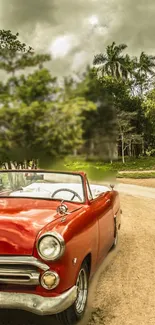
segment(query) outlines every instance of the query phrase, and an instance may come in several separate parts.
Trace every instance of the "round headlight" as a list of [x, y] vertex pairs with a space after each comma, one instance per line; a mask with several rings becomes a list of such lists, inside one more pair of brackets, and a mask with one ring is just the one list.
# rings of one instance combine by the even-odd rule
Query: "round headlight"
[[56, 260], [62, 256], [64, 252], [65, 247], [65, 243], [63, 238], [60, 234], [56, 233], [46, 233], [40, 237], [38, 243], [37, 242], [37, 247], [38, 253], [42, 259], [46, 260], [50, 260], [52, 261]]

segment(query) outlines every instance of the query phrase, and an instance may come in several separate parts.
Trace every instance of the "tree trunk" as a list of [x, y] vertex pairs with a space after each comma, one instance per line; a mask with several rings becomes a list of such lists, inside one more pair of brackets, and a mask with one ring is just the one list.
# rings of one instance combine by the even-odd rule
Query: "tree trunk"
[[124, 135], [125, 134], [121, 133], [121, 141], [122, 155], [122, 163], [124, 164], [125, 163], [124, 150]]
[[118, 143], [114, 143], [113, 148], [113, 158], [114, 160], [118, 160]]
[[12, 169], [12, 165], [10, 161], [8, 163], [8, 169]]
[[144, 157], [145, 153], [145, 148], [144, 143], [144, 139], [142, 137], [142, 154]]
[[95, 147], [94, 142], [95, 141], [91, 140], [90, 151], [90, 153], [93, 157], [94, 153], [94, 149]]
[[129, 155], [131, 158], [132, 154], [132, 141], [130, 141], [129, 146]]
[[77, 155], [77, 150], [76, 147], [73, 151], [73, 154], [75, 158]]

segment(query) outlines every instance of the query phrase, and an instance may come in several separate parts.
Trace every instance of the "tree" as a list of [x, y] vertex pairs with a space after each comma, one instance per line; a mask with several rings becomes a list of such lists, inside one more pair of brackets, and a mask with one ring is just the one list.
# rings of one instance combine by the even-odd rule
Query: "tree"
[[140, 76], [145, 75], [146, 79], [149, 73], [150, 76], [154, 76], [155, 60], [155, 56], [149, 55], [145, 54], [147, 53], [142, 52], [140, 55], [139, 61], [137, 63], [138, 73]]
[[149, 122], [150, 126], [150, 135], [152, 132], [152, 135], [154, 139], [155, 142], [155, 89], [154, 89], [149, 92], [148, 92], [147, 96], [146, 96], [142, 106], [143, 106], [144, 111], [145, 115]]
[[[91, 155], [110, 161], [117, 157], [119, 151], [125, 163], [125, 154], [138, 156], [152, 150], [155, 146], [154, 89], [154, 73], [155, 57], [142, 52], [139, 58], [131, 56], [123, 52], [128, 47], [124, 44], [118, 45], [114, 42], [105, 49], [105, 53], [97, 55], [94, 59], [94, 68], [87, 67], [85, 73], [77, 78], [70, 76], [64, 78], [63, 86], [43, 65], [51, 59], [48, 54], [35, 54], [33, 49], [20, 42], [18, 33], [14, 35], [9, 31], [2, 30], [0, 34], [0, 68], [7, 72], [9, 76], [7, 82], [0, 82], [0, 162], [11, 162], [18, 167], [27, 165], [32, 158], [35, 166], [37, 159], [50, 161], [56, 157], [63, 156], [78, 150], [78, 153], [84, 153], [87, 157]], [[102, 74], [98, 73], [97, 64]], [[32, 68], [29, 74], [28, 66]], [[118, 144], [121, 151], [117, 149]]]
[[19, 34], [18, 33], [14, 34], [12, 34], [10, 30], [4, 31], [6, 30], [0, 30], [0, 69], [2, 69], [8, 72], [12, 72], [14, 74], [15, 69], [18, 68], [19, 64], [17, 63], [19, 58], [14, 62], [14, 58], [18, 56], [19, 55], [21, 60], [21, 55], [23, 55], [25, 57], [33, 52], [31, 47], [27, 48], [25, 43], [21, 43], [18, 38]]
[[2, 54], [6, 52], [4, 51], [24, 52], [31, 52], [32, 50], [31, 46], [30, 48], [29, 46], [28, 49], [25, 43], [21, 43], [18, 39], [19, 34], [20, 33], [12, 34], [10, 30], [0, 30], [0, 49]]
[[4, 70], [8, 73], [11, 73], [13, 78], [15, 76], [15, 72], [19, 70], [22, 70], [28, 67], [33, 67], [38, 66], [41, 68], [43, 67], [43, 63], [48, 61], [51, 59], [50, 55], [46, 54], [37, 54], [35, 55], [33, 50], [31, 46], [27, 48], [26, 44], [21, 42], [18, 38], [19, 34], [18, 33], [14, 34], [12, 34], [10, 30], [4, 31], [6, 30], [0, 30], [0, 69]]
[[84, 110], [95, 109], [95, 104], [88, 102], [81, 98], [63, 103], [57, 102], [42, 102], [41, 106], [39, 102], [33, 102], [30, 106], [16, 102], [10, 107], [2, 107], [0, 111], [0, 134], [1, 138], [0, 145], [0, 161], [10, 162], [14, 162], [14, 165], [22, 165], [23, 161], [27, 161], [35, 159], [45, 159], [51, 160], [56, 157], [63, 156], [71, 152], [73, 149], [78, 147], [82, 142], [82, 119], [83, 121], [82, 112]]
[[74, 97], [73, 94], [75, 87], [76, 89], [76, 84], [72, 77], [68, 76], [69, 77], [64, 77], [64, 81], [62, 95], [63, 100], [66, 100], [71, 98]]
[[138, 86], [140, 89], [140, 95], [143, 96], [143, 92], [148, 90], [148, 86], [150, 86], [150, 80], [151, 78], [151, 83], [153, 82], [153, 78], [155, 75], [155, 70], [154, 72], [155, 64], [155, 56], [149, 55], [145, 54], [147, 53], [142, 52], [140, 55], [139, 60], [138, 58], [135, 66], [135, 70], [136, 86]]
[[37, 70], [27, 76], [21, 75], [15, 82], [16, 85], [14, 93], [15, 97], [20, 99], [23, 102], [28, 105], [32, 104], [31, 103], [36, 101], [41, 102], [52, 100], [53, 100], [54, 95], [58, 92], [57, 77], [52, 77], [50, 73], [47, 69], [40, 69], [42, 70]]
[[135, 57], [131, 58], [128, 53], [123, 57], [122, 62], [122, 68], [121, 66], [122, 74], [122, 78], [126, 80], [130, 80], [130, 82], [133, 78], [135, 74], [135, 70], [137, 62], [137, 58]]
[[[20, 42], [19, 38], [19, 34], [12, 34], [10, 30], [0, 30], [0, 69], [6, 71], [9, 77], [5, 85], [3, 82], [0, 94], [0, 102], [6, 106], [19, 97], [20, 100], [25, 100], [27, 104], [34, 100], [38, 100], [40, 91], [40, 98], [48, 96], [50, 92], [49, 87], [53, 88], [53, 83], [56, 82], [56, 78], [52, 78], [48, 70], [43, 68], [44, 63], [50, 60], [51, 58], [49, 54], [35, 54], [31, 47], [27, 47], [25, 43]], [[34, 71], [31, 75], [27, 77], [23, 74], [22, 76], [16, 75], [16, 71], [24, 71], [28, 67], [40, 69], [40, 71]]]
[[[108, 75], [116, 78], [121, 78], [119, 77], [125, 76], [125, 61], [123, 55], [122, 57], [122, 53], [127, 47], [127, 45], [123, 44], [121, 44], [117, 46], [115, 42], [113, 42], [112, 45], [108, 45], [106, 48], [106, 52], [102, 54], [97, 54], [94, 58], [93, 63], [96, 67], [96, 65], [100, 65], [99, 70], [103, 71], [102, 72], [102, 76]], [[127, 58], [126, 56], [126, 60], [127, 62]]]
[[143, 105], [144, 108], [146, 108], [146, 114], [154, 118], [155, 118], [155, 89], [153, 89], [149, 92], [148, 92], [146, 97], [145, 98]]
[[78, 83], [76, 88], [72, 94], [73, 97], [82, 96], [86, 98], [86, 99], [95, 103], [97, 109], [94, 111], [83, 112], [84, 117], [83, 128], [83, 137], [85, 141], [85, 144], [83, 148], [83, 152], [88, 156], [92, 156], [97, 155], [101, 157], [106, 159], [110, 159], [111, 153], [111, 148], [116, 141], [116, 132], [115, 117], [112, 97], [111, 93], [107, 90], [108, 88], [106, 83], [102, 83], [96, 76], [96, 70], [89, 68], [87, 68], [82, 80]]
[[122, 55], [122, 51], [127, 48], [124, 44], [118, 48], [114, 42], [106, 48], [106, 53], [97, 55], [94, 59], [94, 63], [95, 65], [99, 64], [99, 70], [102, 70], [102, 75], [98, 74], [98, 78], [105, 92], [105, 88], [108, 95], [111, 94], [113, 104], [115, 111], [120, 110], [126, 114], [129, 113], [136, 112], [135, 118], [131, 120], [130, 127], [132, 127], [134, 131], [134, 135], [130, 140], [130, 133], [128, 136], [129, 142], [124, 146], [125, 150], [122, 150], [122, 154], [128, 149], [129, 154], [131, 155], [131, 143], [136, 155], [145, 154], [150, 141], [152, 146], [154, 142], [152, 131], [153, 126], [151, 125], [147, 114], [145, 114], [142, 105], [145, 93], [153, 87], [154, 78], [155, 56], [145, 54], [147, 53], [142, 52], [139, 58], [135, 57], [130, 57], [129, 54]]
[[123, 165], [125, 162], [125, 151], [129, 146], [131, 149], [131, 141], [134, 140], [135, 140], [135, 135], [133, 135], [134, 127], [133, 127], [131, 122], [135, 117], [136, 113], [134, 112], [126, 112], [119, 110], [117, 110], [117, 124], [118, 126], [119, 136], [121, 143], [121, 149], [122, 159]]

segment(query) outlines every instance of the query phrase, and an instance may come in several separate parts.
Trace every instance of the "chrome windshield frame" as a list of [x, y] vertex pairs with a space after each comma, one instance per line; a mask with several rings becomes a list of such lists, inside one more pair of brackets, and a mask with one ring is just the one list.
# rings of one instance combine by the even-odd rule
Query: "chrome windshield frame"
[[[83, 200], [79, 202], [77, 201], [73, 201], [65, 199], [64, 201], [73, 203], [78, 204], [85, 204], [87, 200], [86, 197], [84, 178], [81, 174], [81, 173], [76, 172], [72, 172], [66, 171], [68, 172], [62, 171], [50, 171], [38, 169], [18, 169], [20, 170], [14, 169], [4, 169], [6, 170], [0, 169], [0, 174], [3, 173], [35, 173], [39, 174], [42, 173], [55, 174], [72, 175], [79, 176], [81, 179], [81, 184], [83, 195]], [[36, 197], [25, 196], [21, 196], [15, 195], [17, 196], [0, 195], [0, 199], [3, 198], [9, 198], [14, 199], [12, 198], [31, 199], [46, 200], [57, 201], [59, 202], [63, 200], [61, 199], [56, 198]]]

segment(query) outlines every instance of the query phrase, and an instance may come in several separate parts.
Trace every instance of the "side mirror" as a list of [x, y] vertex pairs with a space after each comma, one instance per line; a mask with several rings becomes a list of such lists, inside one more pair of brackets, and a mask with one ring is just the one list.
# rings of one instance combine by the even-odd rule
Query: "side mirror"
[[114, 184], [110, 184], [111, 189], [113, 190], [115, 186]]

